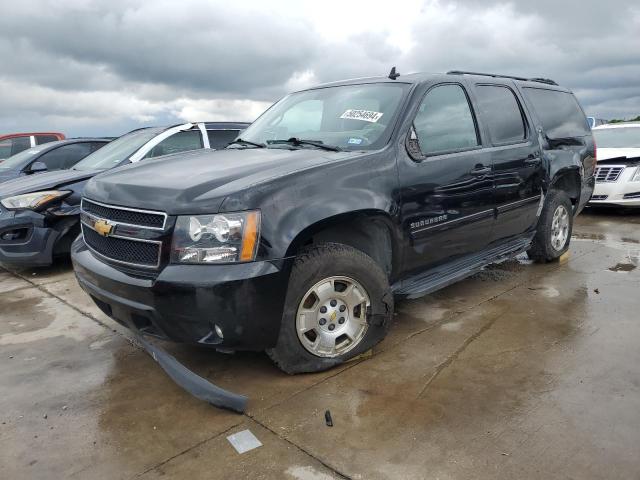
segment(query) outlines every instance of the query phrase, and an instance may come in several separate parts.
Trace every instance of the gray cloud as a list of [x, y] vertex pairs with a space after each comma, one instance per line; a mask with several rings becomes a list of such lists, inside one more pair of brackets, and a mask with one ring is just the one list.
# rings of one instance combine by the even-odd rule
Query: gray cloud
[[[341, 78], [385, 74], [393, 64], [402, 72], [462, 69], [551, 77], [575, 91], [587, 111], [602, 117], [640, 115], [640, 10], [634, 1], [528, 1], [432, 0], [419, 4], [413, 0], [380, 6], [362, 1], [362, 19], [354, 18], [351, 32], [343, 4], [328, 1], [324, 10], [305, 11], [295, 0], [271, 3], [249, 2], [235, 3], [199, 0], [169, 1], [81, 0], [64, 3], [51, 0], [25, 0], [4, 9], [0, 21], [0, 130], [64, 129], [72, 134], [117, 134], [141, 124], [184, 121], [190, 115], [250, 121], [262, 108], [292, 89]], [[375, 19], [370, 9], [388, 9]], [[385, 16], [402, 12], [387, 21]]]

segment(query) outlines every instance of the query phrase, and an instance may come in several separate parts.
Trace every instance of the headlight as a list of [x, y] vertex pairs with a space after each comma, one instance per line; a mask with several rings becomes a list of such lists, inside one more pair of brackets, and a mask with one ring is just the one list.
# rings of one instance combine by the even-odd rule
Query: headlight
[[221, 263], [244, 262], [255, 260], [260, 232], [260, 211], [251, 211], [249, 212], [210, 215], [186, 216], [178, 217], [175, 228], [171, 256], [174, 263]]
[[5, 198], [1, 200], [2, 205], [9, 210], [18, 210], [23, 209], [38, 210], [44, 207], [54, 201], [65, 197], [71, 193], [70, 191], [42, 191], [38, 192], [30, 193]]
[[640, 166], [638, 166], [630, 181], [636, 182], [640, 181]]

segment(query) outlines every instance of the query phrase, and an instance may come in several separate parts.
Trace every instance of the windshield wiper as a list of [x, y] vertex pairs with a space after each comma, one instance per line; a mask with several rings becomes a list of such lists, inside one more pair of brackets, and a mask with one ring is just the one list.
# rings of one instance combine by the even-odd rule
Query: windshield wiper
[[237, 138], [228, 145], [238, 144], [245, 145], [250, 145], [259, 148], [265, 148], [266, 146], [265, 144], [253, 142], [251, 141], [245, 140], [241, 138]]
[[317, 147], [326, 150], [333, 151], [337, 152], [343, 150], [337, 146], [325, 144], [321, 141], [309, 140], [304, 139], [300, 139], [296, 137], [292, 137], [287, 140], [271, 140], [267, 142], [271, 145], [276, 144], [289, 144], [295, 146], [305, 145], [309, 145]]

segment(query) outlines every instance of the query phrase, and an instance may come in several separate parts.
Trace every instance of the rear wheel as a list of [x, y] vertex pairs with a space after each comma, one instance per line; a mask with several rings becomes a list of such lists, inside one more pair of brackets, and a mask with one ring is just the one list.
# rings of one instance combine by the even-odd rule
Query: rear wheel
[[573, 207], [571, 201], [568, 196], [564, 191], [556, 190], [551, 190], [548, 194], [538, 222], [538, 227], [530, 248], [527, 252], [529, 257], [535, 261], [542, 263], [553, 261], [558, 258], [567, 251], [569, 247], [573, 224]]
[[368, 350], [385, 336], [392, 317], [393, 301], [386, 275], [377, 263], [363, 252], [345, 245], [328, 243], [314, 247], [298, 256], [292, 269], [277, 347], [266, 351], [280, 368], [288, 373], [321, 371], [344, 362]]

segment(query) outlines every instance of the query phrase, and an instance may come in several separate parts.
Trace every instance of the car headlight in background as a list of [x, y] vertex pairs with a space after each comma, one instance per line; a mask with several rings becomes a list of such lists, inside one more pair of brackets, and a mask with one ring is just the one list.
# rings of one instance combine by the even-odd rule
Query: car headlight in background
[[56, 200], [62, 199], [71, 193], [70, 191], [43, 191], [13, 196], [5, 198], [0, 201], [4, 207], [10, 210], [38, 210], [48, 205]]
[[211, 215], [179, 216], [176, 222], [174, 233], [171, 257], [174, 263], [198, 263], [202, 264], [244, 262], [255, 260], [260, 234], [260, 211], [251, 211], [239, 213], [230, 213]]
[[638, 166], [630, 181], [636, 182], [640, 182], [640, 166]]

